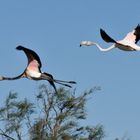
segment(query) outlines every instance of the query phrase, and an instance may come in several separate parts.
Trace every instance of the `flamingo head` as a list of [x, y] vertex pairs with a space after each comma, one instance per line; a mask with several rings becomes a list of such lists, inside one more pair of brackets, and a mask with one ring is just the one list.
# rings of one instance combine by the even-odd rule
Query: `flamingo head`
[[90, 41], [81, 41], [80, 43], [80, 47], [83, 46], [90, 46], [96, 44], [94, 42]]

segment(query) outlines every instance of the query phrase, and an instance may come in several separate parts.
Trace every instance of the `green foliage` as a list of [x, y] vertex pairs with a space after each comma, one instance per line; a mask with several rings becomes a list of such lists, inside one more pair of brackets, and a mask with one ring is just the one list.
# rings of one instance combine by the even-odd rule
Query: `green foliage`
[[4, 107], [1, 107], [0, 110], [0, 120], [1, 122], [4, 126], [3, 131], [1, 128], [1, 134], [12, 135], [10, 134], [16, 135], [19, 140], [21, 139], [21, 132], [20, 132], [24, 124], [30, 124], [30, 120], [29, 119], [32, 113], [34, 113], [34, 105], [31, 103], [26, 99], [19, 101], [18, 100], [17, 93], [12, 93], [10, 92], [4, 103]]
[[[99, 125], [95, 126], [81, 126], [80, 121], [86, 119], [87, 113], [85, 107], [87, 101], [87, 97], [99, 89], [94, 88], [89, 90], [78, 96], [76, 96], [75, 90], [73, 91], [67, 90], [63, 88], [58, 88], [58, 94], [52, 93], [54, 92], [49, 91], [46, 85], [40, 85], [38, 94], [35, 97], [34, 103], [28, 101], [27, 99], [19, 100], [17, 93], [9, 93], [9, 94], [4, 103], [4, 106], [0, 108], [0, 120], [4, 127], [0, 130], [0, 134], [3, 139], [12, 140], [20, 140], [25, 139], [36, 140], [101, 140], [104, 136], [103, 126]], [[27, 132], [24, 131], [27, 130]]]

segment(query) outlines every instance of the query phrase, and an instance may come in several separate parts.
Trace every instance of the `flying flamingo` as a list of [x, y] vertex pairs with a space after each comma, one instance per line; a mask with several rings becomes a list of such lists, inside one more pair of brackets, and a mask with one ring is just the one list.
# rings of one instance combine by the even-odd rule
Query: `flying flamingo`
[[29, 49], [22, 46], [19, 46], [15, 48], [18, 50], [23, 50], [26, 55], [28, 59], [28, 64], [23, 73], [15, 77], [8, 77], [0, 76], [0, 80], [14, 80], [22, 78], [26, 78], [34, 80], [46, 80], [50, 83], [53, 88], [54, 88], [55, 92], [57, 92], [56, 87], [54, 83], [54, 82], [68, 87], [71, 87], [70, 83], [71, 84], [76, 84], [76, 82], [74, 81], [68, 81], [58, 80], [54, 79], [52, 75], [48, 73], [44, 72], [42, 74], [41, 70], [41, 66], [42, 66], [39, 56], [34, 51]]
[[140, 25], [138, 25], [133, 31], [128, 33], [125, 38], [119, 41], [116, 41], [109, 36], [103, 29], [100, 29], [100, 33], [103, 40], [109, 43], [114, 43], [113, 45], [107, 48], [102, 48], [98, 43], [90, 41], [81, 41], [80, 46], [86, 45], [84, 46], [90, 46], [94, 45], [97, 46], [100, 51], [109, 51], [113, 49], [114, 48], [118, 48], [125, 51], [140, 51], [140, 46], [137, 45], [137, 43], [140, 39]]

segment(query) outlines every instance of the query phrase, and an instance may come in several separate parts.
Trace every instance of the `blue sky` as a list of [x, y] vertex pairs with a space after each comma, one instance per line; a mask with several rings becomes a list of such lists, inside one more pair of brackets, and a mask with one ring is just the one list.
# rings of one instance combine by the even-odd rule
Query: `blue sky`
[[[0, 50], [0, 75], [10, 76], [14, 76], [21, 73], [27, 65], [27, 59], [23, 52], [15, 50], [17, 45], [22, 45], [35, 51], [39, 54], [43, 64], [42, 71], [46, 71], [54, 75], [55, 79], [72, 80], [78, 81], [76, 87], [78, 93], [95, 86], [101, 86], [102, 90], [95, 93], [95, 94], [89, 101], [87, 107], [88, 118], [85, 123], [95, 125], [99, 123], [103, 125], [106, 132], [106, 136], [104, 140], [112, 140], [116, 137], [122, 137], [124, 134], [134, 140], [139, 140], [140, 134], [139, 132], [140, 128], [140, 108], [139, 110], [140, 102], [140, 78], [139, 74], [140, 68], [140, 52], [126, 52], [116, 49], [106, 53], [101, 52], [95, 47], [87, 47], [79, 48], [79, 44], [81, 40], [90, 40], [95, 41], [104, 47], [108, 47], [108, 44], [101, 39], [99, 32], [100, 28], [105, 29], [113, 38], [117, 40], [121, 39], [136, 26], [140, 21], [139, 9], [140, 1], [136, 0], [131, 1], [121, 0], [114, 1], [110, 0], [103, 1], [101, 0], [72, 0], [68, 1], [64, 0], [44, 0], [40, 1], [28, 0], [21, 1], [15, 0], [5, 0], [0, 2]], [[18, 92], [21, 98], [28, 98], [32, 101], [39, 85], [47, 82], [43, 81], [33, 81], [25, 79], [14, 81], [0, 81], [0, 94], [1, 92], [0, 100], [3, 101], [8, 94], [10, 90]]]

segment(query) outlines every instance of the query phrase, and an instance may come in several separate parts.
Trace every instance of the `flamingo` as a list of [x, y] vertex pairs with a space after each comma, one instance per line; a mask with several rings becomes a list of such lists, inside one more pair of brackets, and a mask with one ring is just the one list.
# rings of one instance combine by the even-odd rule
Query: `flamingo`
[[54, 83], [54, 82], [68, 87], [71, 87], [70, 83], [71, 84], [76, 84], [76, 82], [74, 81], [68, 81], [58, 80], [54, 79], [52, 75], [48, 73], [44, 72], [42, 74], [41, 69], [42, 65], [39, 57], [36, 52], [33, 52], [35, 51], [29, 49], [22, 46], [19, 46], [15, 48], [18, 50], [23, 50], [26, 55], [28, 60], [28, 64], [24, 71], [24, 72], [19, 75], [15, 77], [10, 77], [0, 76], [0, 80], [14, 80], [22, 78], [27, 78], [33, 80], [47, 80], [54, 89], [57, 94], [57, 92], [56, 87]]
[[100, 33], [103, 40], [109, 43], [113, 43], [113, 45], [107, 48], [102, 48], [98, 43], [90, 41], [82, 41], [80, 42], [80, 46], [90, 46], [94, 45], [101, 51], [109, 51], [113, 49], [114, 48], [118, 48], [124, 51], [140, 51], [140, 46], [137, 45], [137, 43], [140, 39], [140, 25], [138, 24], [136, 28], [131, 32], [128, 33], [124, 38], [124, 39], [117, 41], [116, 41], [112, 38], [102, 29], [100, 29]]

